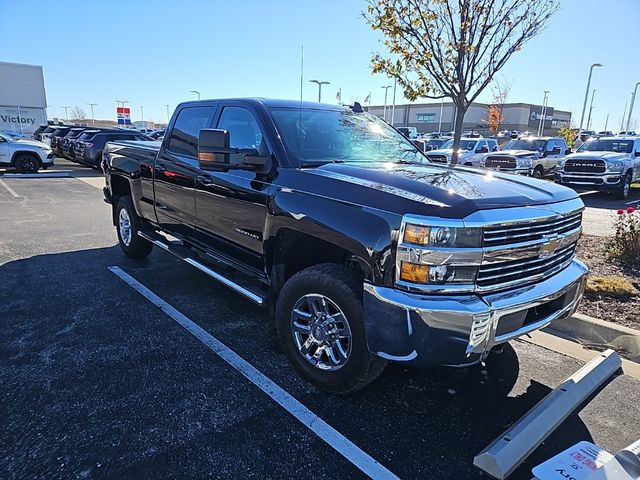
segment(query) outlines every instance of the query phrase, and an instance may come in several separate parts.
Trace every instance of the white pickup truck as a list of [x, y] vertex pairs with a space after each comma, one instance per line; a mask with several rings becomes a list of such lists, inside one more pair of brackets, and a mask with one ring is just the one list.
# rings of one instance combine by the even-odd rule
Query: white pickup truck
[[0, 133], [0, 167], [12, 167], [21, 173], [36, 173], [40, 168], [45, 169], [54, 164], [54, 154], [49, 146], [38, 141], [14, 138], [8, 135]]

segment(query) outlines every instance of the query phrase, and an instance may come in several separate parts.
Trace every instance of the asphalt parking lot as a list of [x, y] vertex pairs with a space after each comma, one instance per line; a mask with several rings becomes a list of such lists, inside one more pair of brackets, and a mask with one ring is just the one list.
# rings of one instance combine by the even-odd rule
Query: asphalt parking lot
[[[393, 365], [369, 388], [347, 398], [326, 395], [298, 378], [277, 344], [273, 323], [266, 313], [194, 269], [157, 250], [141, 262], [127, 259], [120, 253], [108, 206], [103, 202], [98, 173], [61, 163], [58, 169], [72, 171], [68, 178], [15, 178], [8, 174], [0, 177], [0, 209], [3, 218], [0, 251], [0, 478], [14, 479], [31, 478], [366, 478], [365, 474], [343, 455], [339, 444], [331, 446], [172, 318], [108, 269], [116, 266], [229, 348], [356, 446], [365, 462], [377, 462], [399, 478], [485, 479], [472, 465], [472, 457], [582, 364], [576, 360], [525, 341], [512, 342], [501, 355], [490, 356], [486, 365], [463, 370], [443, 369], [415, 370]], [[621, 374], [610, 381], [585, 407], [570, 417], [510, 478], [530, 480], [532, 467], [579, 440], [590, 440], [613, 452], [636, 440], [640, 432], [640, 381]]]

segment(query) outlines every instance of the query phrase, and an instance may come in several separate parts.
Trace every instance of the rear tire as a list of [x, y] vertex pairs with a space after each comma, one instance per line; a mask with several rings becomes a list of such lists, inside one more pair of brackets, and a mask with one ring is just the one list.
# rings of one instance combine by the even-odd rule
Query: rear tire
[[298, 272], [286, 282], [279, 295], [276, 306], [276, 325], [280, 343], [290, 361], [303, 377], [321, 389], [336, 394], [347, 395], [363, 388], [379, 376], [387, 364], [386, 360], [370, 353], [367, 347], [363, 318], [362, 295], [362, 281], [356, 273], [339, 264], [320, 264]]
[[617, 193], [617, 197], [620, 199], [624, 200], [628, 199], [630, 192], [632, 178], [630, 173], [627, 173], [623, 179], [623, 183], [620, 189]]
[[36, 173], [40, 167], [40, 163], [38, 159], [34, 155], [28, 154], [21, 154], [17, 156], [14, 162], [15, 167], [19, 173]]
[[153, 247], [152, 243], [137, 234], [142, 228], [142, 223], [135, 210], [133, 204], [131, 197], [127, 196], [121, 196], [118, 200], [116, 208], [116, 226], [120, 248], [127, 257], [134, 258], [142, 258], [148, 256], [151, 252]]

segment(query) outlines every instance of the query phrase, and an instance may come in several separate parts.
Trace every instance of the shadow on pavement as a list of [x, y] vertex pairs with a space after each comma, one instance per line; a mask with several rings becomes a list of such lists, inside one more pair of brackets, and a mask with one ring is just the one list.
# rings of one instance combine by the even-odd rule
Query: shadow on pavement
[[[379, 379], [363, 391], [346, 398], [325, 394], [297, 378], [277, 345], [270, 317], [197, 271], [160, 252], [142, 261], [125, 260], [117, 246], [33, 257], [0, 264], [0, 384], [2, 388], [0, 427], [4, 441], [0, 445], [2, 478], [94, 476], [111, 477], [120, 475], [202, 477], [218, 472], [221, 478], [238, 478], [240, 465], [251, 465], [258, 478], [298, 478], [301, 473], [288, 464], [304, 453], [327, 456], [316, 477], [359, 478], [340, 457], [305, 430], [302, 445], [285, 437], [304, 428], [169, 319], [118, 280], [106, 267], [117, 264], [222, 341], [401, 478], [468, 479], [483, 478], [472, 465], [473, 457], [552, 389], [534, 379], [545, 366], [540, 359], [521, 361], [521, 354], [507, 344], [502, 354], [490, 356], [486, 365], [463, 369], [436, 368], [422, 371], [391, 364]], [[591, 434], [575, 413], [509, 478], [530, 480], [532, 467]]]

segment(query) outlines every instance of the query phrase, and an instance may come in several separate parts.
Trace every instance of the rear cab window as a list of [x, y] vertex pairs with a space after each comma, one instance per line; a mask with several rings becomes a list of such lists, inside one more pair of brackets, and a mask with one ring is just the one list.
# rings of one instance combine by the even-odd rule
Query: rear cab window
[[214, 106], [196, 106], [182, 108], [178, 114], [172, 129], [167, 148], [170, 152], [180, 155], [197, 158], [198, 140], [200, 130], [209, 127], [211, 123], [211, 118], [214, 110]]

